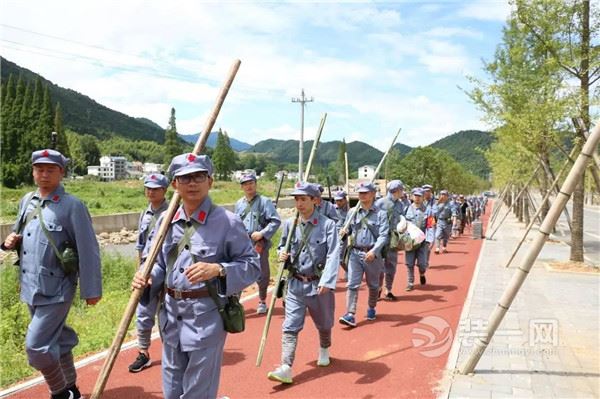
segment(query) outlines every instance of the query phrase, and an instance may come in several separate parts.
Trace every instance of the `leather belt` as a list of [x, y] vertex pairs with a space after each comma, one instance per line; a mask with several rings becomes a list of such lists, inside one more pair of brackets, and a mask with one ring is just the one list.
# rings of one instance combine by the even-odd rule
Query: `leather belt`
[[209, 297], [210, 295], [207, 289], [187, 290], [177, 290], [167, 287], [165, 292], [170, 296], [174, 298], [179, 300], [186, 299], [196, 299], [200, 298]]
[[296, 273], [292, 276], [295, 278], [303, 282], [310, 282], [314, 281], [319, 280], [319, 277], [315, 275], [308, 276], [300, 273]]
[[361, 251], [366, 252], [370, 251], [373, 247], [374, 246], [354, 246], [351, 248]]

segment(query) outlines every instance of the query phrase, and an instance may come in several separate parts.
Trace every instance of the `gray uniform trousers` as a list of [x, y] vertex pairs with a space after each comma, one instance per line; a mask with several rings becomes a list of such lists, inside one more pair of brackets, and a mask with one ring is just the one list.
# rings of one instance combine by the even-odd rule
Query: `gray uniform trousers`
[[29, 311], [31, 315], [31, 321], [28, 326], [25, 341], [25, 346], [29, 364], [37, 370], [46, 369], [53, 366], [60, 368], [60, 356], [70, 353], [74, 347], [79, 343], [78, 338], [74, 330], [65, 323], [72, 303], [75, 292], [75, 286], [72, 286], [72, 291], [69, 293], [65, 293], [65, 301], [63, 302], [44, 305], [28, 305]]
[[383, 260], [377, 256], [371, 263], [366, 263], [364, 259], [366, 254], [365, 252], [355, 248], [351, 250], [348, 268], [347, 297], [347, 312], [355, 314], [356, 312], [358, 296], [358, 289], [361, 283], [363, 275], [365, 275], [367, 284], [369, 290], [368, 307], [375, 308], [379, 292], [379, 281], [380, 275], [383, 269]]
[[262, 251], [259, 255], [260, 259], [260, 263], [261, 273], [259, 278], [257, 282], [259, 290], [259, 299], [264, 302], [266, 300], [267, 292], [270, 280], [269, 250], [271, 247], [271, 241], [266, 241]]
[[385, 278], [385, 286], [388, 291], [391, 291], [393, 283], [396, 273], [397, 269], [398, 255], [398, 250], [388, 250], [386, 254], [386, 258], [384, 260], [384, 274], [380, 279], [380, 287], [383, 282], [381, 278]]
[[419, 269], [419, 274], [425, 274], [428, 267], [429, 258], [430, 250], [428, 242], [424, 241], [416, 250], [408, 251], [405, 252], [405, 259], [407, 268], [408, 278], [408, 284], [413, 286], [414, 282], [414, 268], [416, 262]]
[[219, 385], [222, 362], [222, 356], [226, 335], [223, 335], [221, 339], [214, 345], [191, 351], [184, 352], [179, 348], [175, 348], [163, 341], [162, 364], [163, 393], [165, 399], [216, 399]]

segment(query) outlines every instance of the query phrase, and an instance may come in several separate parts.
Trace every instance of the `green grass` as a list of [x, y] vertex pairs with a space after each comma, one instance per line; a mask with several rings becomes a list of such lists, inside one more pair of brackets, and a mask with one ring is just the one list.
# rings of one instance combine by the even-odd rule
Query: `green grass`
[[[144, 196], [142, 180], [123, 180], [111, 182], [102, 182], [86, 180], [73, 180], [65, 179], [63, 183], [67, 192], [77, 197], [84, 202], [93, 216], [142, 211], [148, 205]], [[30, 186], [16, 189], [10, 189], [2, 187], [0, 195], [2, 199], [0, 206], [0, 223], [13, 223], [17, 215], [19, 200], [28, 192], [33, 191], [36, 187]], [[238, 200], [243, 194], [238, 183], [215, 181], [210, 193], [211, 198], [218, 204], [230, 204]], [[272, 197], [276, 196], [277, 186], [276, 181], [259, 181], [259, 193]], [[292, 182], [286, 182], [285, 187], [292, 187]], [[168, 196], [173, 195], [170, 187]]]
[[[80, 342], [75, 348], [74, 353], [75, 357], [108, 348], [112, 341], [130, 295], [130, 282], [135, 270], [134, 260], [112, 255], [103, 255], [102, 261], [103, 267], [103, 299], [95, 306], [87, 306], [77, 293], [68, 318], [68, 324], [76, 330], [79, 336]], [[24, 347], [25, 335], [30, 318], [26, 305], [19, 300], [18, 285], [18, 268], [12, 265], [12, 261], [6, 260], [0, 267], [0, 304], [2, 308], [0, 315], [0, 387], [4, 387], [37, 373], [34, 369], [28, 366]], [[129, 331], [133, 329], [135, 325], [132, 321]]]

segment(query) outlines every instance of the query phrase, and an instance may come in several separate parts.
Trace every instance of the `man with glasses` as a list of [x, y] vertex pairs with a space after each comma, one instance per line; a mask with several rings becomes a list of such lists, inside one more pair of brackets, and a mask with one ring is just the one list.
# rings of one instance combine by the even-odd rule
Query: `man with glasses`
[[271, 244], [271, 239], [281, 224], [280, 218], [271, 200], [268, 198], [257, 193], [257, 179], [255, 173], [246, 173], [240, 179], [240, 183], [241, 187], [244, 192], [244, 197], [238, 200], [235, 206], [235, 213], [240, 216], [248, 234], [254, 244], [254, 248], [260, 256], [261, 276], [258, 281], [259, 293], [259, 302], [256, 313], [261, 314], [267, 313], [266, 297], [270, 278], [269, 251]]
[[52, 399], [76, 399], [82, 397], [76, 385], [77, 376], [74, 364], [72, 350], [78, 343], [77, 333], [65, 323], [79, 282], [80, 295], [89, 306], [98, 303], [102, 295], [102, 280], [99, 248], [88, 210], [80, 200], [65, 192], [62, 182], [68, 160], [58, 151], [46, 149], [32, 152], [33, 177], [38, 190], [27, 194], [20, 202], [18, 218], [12, 232], [1, 245], [2, 250], [17, 250], [19, 255], [20, 299], [28, 305], [31, 319], [25, 338], [25, 347], [29, 364], [41, 373], [47, 383]]
[[[212, 185], [213, 164], [208, 156], [188, 153], [174, 157], [169, 167], [169, 174], [173, 177], [172, 186], [181, 195], [182, 202], [171, 221], [165, 220], [170, 226], [148, 283], [137, 273], [132, 283], [132, 288], [141, 288], [150, 285], [149, 289], [145, 290], [142, 301], [157, 294], [164, 288], [165, 295], [159, 318], [161, 333], [163, 341], [162, 366], [163, 390], [165, 399], [194, 398], [215, 398], [218, 390], [226, 332], [216, 304], [217, 298], [213, 298], [214, 290], [218, 291], [219, 297], [236, 295], [259, 278], [260, 269], [258, 256], [240, 218], [233, 213], [213, 204], [209, 194]], [[164, 213], [157, 225], [160, 226]]]
[[[144, 249], [151, 241], [153, 230], [160, 215], [169, 207], [165, 197], [169, 182], [165, 175], [153, 173], [146, 176], [144, 180], [144, 193], [149, 203], [145, 211], [141, 213], [138, 225], [138, 239], [136, 245], [136, 249], [138, 252], [138, 266]], [[155, 297], [146, 305], [139, 303], [136, 312], [136, 324], [138, 347], [138, 356], [128, 368], [130, 372], [134, 373], [139, 372], [148, 367], [152, 364], [149, 353], [149, 349], [151, 342], [151, 334], [155, 323], [155, 319], [159, 301], [159, 297]]]

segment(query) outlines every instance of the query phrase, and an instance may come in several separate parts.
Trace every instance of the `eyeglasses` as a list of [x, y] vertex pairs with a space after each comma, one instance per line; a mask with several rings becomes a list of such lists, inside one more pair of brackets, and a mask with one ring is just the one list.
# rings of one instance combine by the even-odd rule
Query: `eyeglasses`
[[198, 172], [200, 173], [196, 173], [179, 176], [176, 177], [178, 183], [183, 184], [189, 184], [192, 180], [196, 183], [202, 183], [206, 181], [208, 177], [208, 174], [204, 172]]

